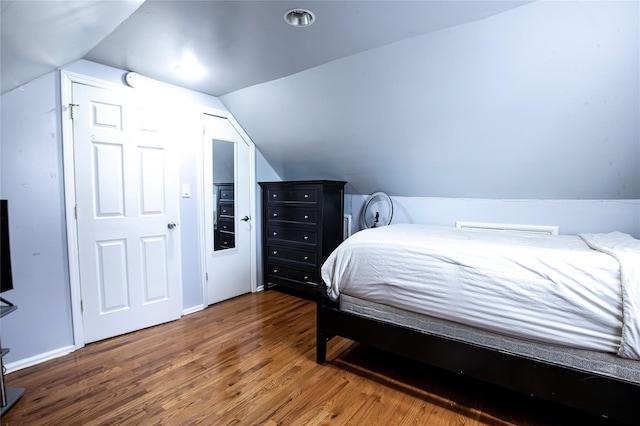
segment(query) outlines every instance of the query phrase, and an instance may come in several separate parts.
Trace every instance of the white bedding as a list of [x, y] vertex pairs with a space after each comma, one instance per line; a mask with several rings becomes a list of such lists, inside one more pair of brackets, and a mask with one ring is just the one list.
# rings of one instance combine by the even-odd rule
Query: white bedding
[[581, 238], [593, 249], [606, 253], [616, 258], [620, 265], [623, 326], [621, 336], [621, 344], [618, 352], [618, 356], [634, 359], [640, 359], [640, 241], [633, 238], [626, 234], [618, 232], [614, 232], [607, 234], [580, 234]]
[[[621, 356], [640, 360], [638, 316], [640, 286], [633, 266], [623, 267], [624, 276], [631, 278], [625, 285], [625, 312], [623, 306], [620, 258], [640, 259], [640, 250], [633, 249], [638, 241], [624, 234], [627, 248], [616, 249], [620, 256], [606, 254], [607, 238], [593, 238], [602, 247], [594, 249], [585, 243], [590, 236], [555, 236], [436, 227], [424, 225], [397, 224], [358, 232], [340, 245], [329, 257], [322, 267], [322, 276], [330, 296], [335, 300], [342, 293], [363, 299], [512, 336], [584, 349], [617, 353]], [[625, 328], [624, 343], [622, 337], [623, 324]]]

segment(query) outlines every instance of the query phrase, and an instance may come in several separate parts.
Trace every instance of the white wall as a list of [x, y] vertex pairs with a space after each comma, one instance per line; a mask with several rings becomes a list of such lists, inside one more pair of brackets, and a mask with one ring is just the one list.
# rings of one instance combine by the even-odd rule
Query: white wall
[[9, 212], [12, 264], [15, 289], [2, 294], [2, 297], [17, 305], [17, 311], [2, 319], [2, 345], [12, 350], [4, 359], [9, 362], [67, 348], [73, 344], [71, 321], [70, 294], [63, 195], [62, 148], [60, 131], [59, 96], [59, 82], [55, 73], [50, 73], [6, 94], [1, 97], [2, 116], [1, 139], [2, 148], [1, 169], [2, 178], [1, 197], [9, 200]]
[[[481, 222], [507, 224], [542, 225], [559, 226], [559, 234], [602, 233], [617, 231], [628, 233], [636, 238], [640, 238], [640, 200], [534, 200], [512, 199], [478, 199], [419, 197], [392, 197], [393, 205], [392, 223], [412, 223], [445, 226], [455, 226], [455, 221]], [[359, 225], [362, 208], [369, 196], [348, 194], [345, 197], [345, 213], [353, 216], [354, 232], [362, 228]], [[376, 211], [376, 207], [381, 211], [381, 222], [388, 217], [382, 215], [387, 210], [385, 203], [373, 200], [368, 212]]]
[[[70, 285], [67, 254], [63, 173], [59, 75], [55, 71], [1, 96], [1, 179], [0, 196], [10, 200], [11, 247], [15, 290], [3, 293], [3, 297], [18, 305], [19, 310], [2, 319], [2, 347], [10, 347], [11, 351], [4, 359], [9, 370], [23, 367], [72, 350], [74, 345], [70, 301]], [[192, 198], [181, 198], [180, 222], [182, 261], [183, 306], [185, 313], [203, 308], [201, 276], [198, 210], [200, 147], [202, 141], [203, 111], [226, 110], [217, 98], [154, 81], [153, 95], [173, 108], [175, 121], [180, 127], [180, 139], [174, 142], [180, 146], [180, 183], [191, 184]], [[79, 61], [65, 67], [66, 71], [118, 84], [123, 84], [124, 71], [85, 61]], [[273, 170], [257, 152], [257, 176], [274, 176]]]

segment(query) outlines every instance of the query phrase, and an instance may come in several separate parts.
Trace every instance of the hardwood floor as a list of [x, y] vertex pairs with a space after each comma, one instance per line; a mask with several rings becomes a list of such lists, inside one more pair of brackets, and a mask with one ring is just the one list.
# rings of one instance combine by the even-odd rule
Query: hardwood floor
[[336, 338], [329, 343], [328, 362], [322, 366], [315, 364], [315, 303], [272, 290], [226, 301], [173, 322], [92, 344], [67, 356], [9, 374], [6, 378], [8, 387], [26, 387], [25, 395], [1, 418], [2, 425], [196, 425], [317, 425], [321, 424], [384, 425], [538, 425], [613, 424], [602, 419], [435, 369]]

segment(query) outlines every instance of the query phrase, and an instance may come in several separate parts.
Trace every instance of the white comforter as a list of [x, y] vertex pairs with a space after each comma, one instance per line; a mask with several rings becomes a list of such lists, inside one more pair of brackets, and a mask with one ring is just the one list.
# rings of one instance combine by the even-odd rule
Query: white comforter
[[625, 358], [640, 359], [640, 240], [636, 240], [626, 234], [617, 232], [606, 234], [580, 234], [581, 238], [592, 248], [615, 257], [620, 265], [623, 326], [621, 336], [621, 342], [618, 355]]
[[322, 266], [322, 276], [330, 296], [336, 300], [342, 292], [356, 297], [517, 337], [585, 349], [617, 353], [625, 358], [640, 359], [640, 271], [640, 242], [625, 234], [590, 234], [581, 236], [552, 236], [533, 234], [469, 230], [421, 225], [398, 224], [358, 232], [340, 245]]

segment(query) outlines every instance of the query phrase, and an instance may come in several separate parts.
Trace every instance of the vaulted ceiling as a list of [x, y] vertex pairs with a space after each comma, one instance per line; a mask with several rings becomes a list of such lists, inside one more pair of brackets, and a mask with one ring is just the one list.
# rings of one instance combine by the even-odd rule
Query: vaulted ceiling
[[[348, 180], [348, 191], [362, 194], [382, 189], [394, 195], [505, 198], [640, 198], [640, 154], [638, 36], [639, 9], [637, 2], [543, 2], [498, 0], [352, 1], [177, 1], [157, 0], [87, 1], [37, 1], [1, 0], [0, 66], [2, 94], [78, 59], [86, 59], [219, 97], [242, 125], [275, 171], [284, 179], [331, 178]], [[292, 28], [283, 21], [286, 10], [301, 7], [313, 10], [317, 20], [308, 28]], [[205, 71], [198, 79], [190, 79], [176, 72], [189, 56]]]
[[[2, 93], [56, 68], [82, 58], [217, 96], [260, 83], [277, 79], [347, 56], [397, 41], [487, 17], [529, 2], [504, 0], [482, 1], [445, 0], [441, 1], [304, 1], [146, 0], [90, 1], [42, 0], [2, 0], [1, 18], [2, 30]], [[290, 27], [282, 17], [287, 10], [301, 7], [309, 9], [316, 15], [316, 23], [305, 29]], [[202, 78], [188, 80], [175, 71], [186, 55], [193, 55], [205, 69]]]

